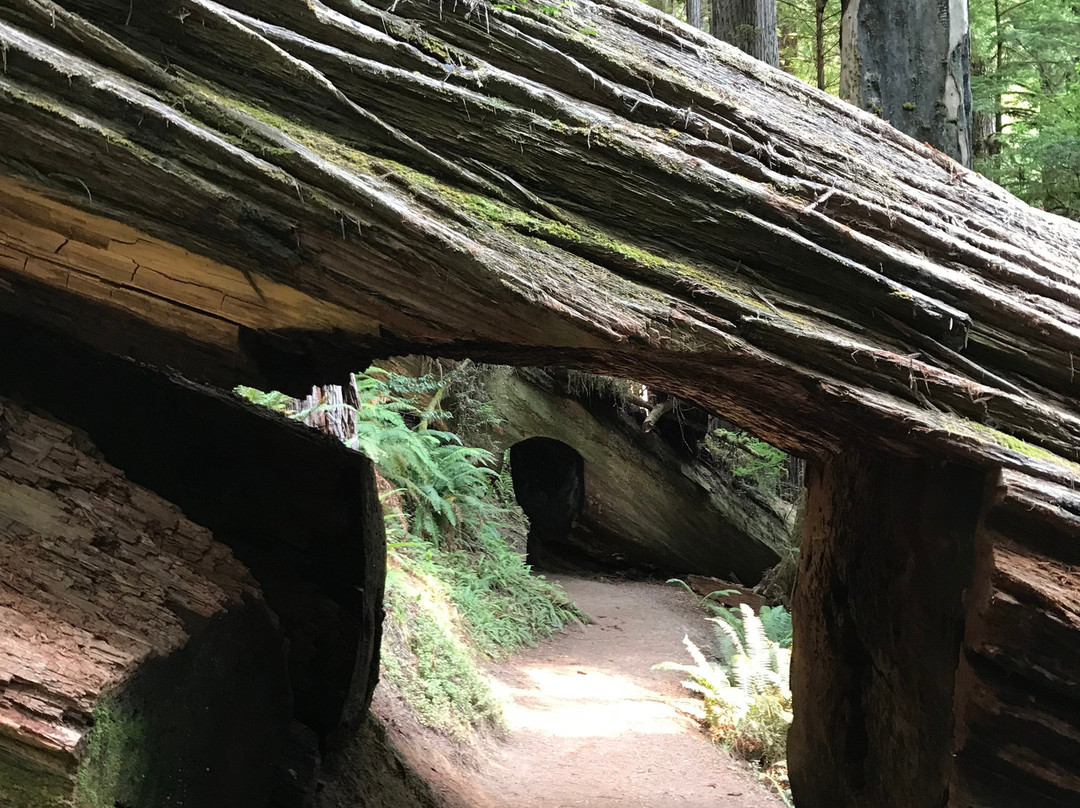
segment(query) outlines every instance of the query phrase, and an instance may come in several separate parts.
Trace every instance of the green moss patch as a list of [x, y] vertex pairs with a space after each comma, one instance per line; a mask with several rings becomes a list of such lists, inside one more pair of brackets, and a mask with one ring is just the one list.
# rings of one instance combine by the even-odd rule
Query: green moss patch
[[80, 808], [111, 808], [125, 801], [132, 792], [132, 786], [141, 783], [148, 768], [146, 733], [145, 725], [139, 717], [131, 714], [110, 699], [103, 699], [93, 713], [94, 723], [87, 740], [83, 759], [77, 774], [76, 803]]

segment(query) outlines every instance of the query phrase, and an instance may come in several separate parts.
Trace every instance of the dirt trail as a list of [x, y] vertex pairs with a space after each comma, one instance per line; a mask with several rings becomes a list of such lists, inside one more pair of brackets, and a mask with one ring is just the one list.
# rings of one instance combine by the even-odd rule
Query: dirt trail
[[565, 590], [596, 623], [574, 628], [491, 669], [496, 693], [502, 698], [510, 735], [487, 750], [477, 772], [456, 772], [467, 780], [453, 788], [461, 803], [484, 808], [664, 808], [691, 804], [697, 808], [776, 808], [781, 802], [755, 781], [748, 770], [702, 736], [700, 729], [674, 706], [688, 696], [675, 672], [651, 670], [654, 664], [662, 660], [689, 661], [681, 642], [684, 632], [700, 637], [707, 626], [695, 598], [671, 585], [558, 577]]

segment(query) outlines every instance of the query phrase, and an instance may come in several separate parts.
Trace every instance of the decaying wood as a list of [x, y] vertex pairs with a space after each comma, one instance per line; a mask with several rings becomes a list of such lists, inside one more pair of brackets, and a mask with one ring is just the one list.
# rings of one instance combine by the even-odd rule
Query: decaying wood
[[347, 388], [337, 385], [315, 386], [305, 398], [294, 400], [292, 410], [295, 417], [301, 417], [305, 424], [335, 437], [347, 444], [355, 438], [357, 433], [357, 422], [355, 384]]
[[991, 574], [977, 579], [966, 627], [966, 652], [959, 709], [957, 805], [1071, 805], [1080, 789], [1080, 775], [1075, 766], [1080, 739], [1075, 710], [1080, 697], [1080, 587], [1080, 497], [1075, 490], [1007, 472], [1001, 475], [979, 531], [981, 562]]
[[[799, 805], [841, 808], [962, 808], [954, 788], [954, 718], [967, 592], [976, 574], [972, 539], [982, 510], [986, 475], [975, 468], [852, 450], [826, 464], [808, 463], [809, 490], [804, 519], [799, 584], [796, 591], [791, 684], [796, 707], [789, 740], [792, 787]], [[1027, 803], [977, 803], [985, 808]]]
[[[176, 507], [125, 480], [69, 428], [0, 400], [0, 586], [0, 807], [15, 808], [77, 804], [164, 804], [163, 798], [198, 802], [209, 795], [266, 795], [266, 773], [283, 740], [292, 706], [284, 673], [284, 642], [248, 571], [204, 529], [188, 521]], [[233, 768], [234, 784], [213, 786], [209, 765]], [[235, 733], [232, 739], [206, 737], [218, 721]], [[251, 668], [248, 674], [229, 671], [242, 658]], [[201, 666], [196, 660], [210, 654], [218, 666]], [[166, 759], [147, 754], [153, 749], [170, 753]]]
[[[716, 578], [698, 575], [688, 575], [686, 579], [689, 586], [695, 593], [717, 605], [728, 607], [737, 607], [742, 604], [746, 604], [756, 611], [768, 603], [763, 596], [739, 584]], [[718, 592], [726, 592], [729, 594], [715, 594]]]

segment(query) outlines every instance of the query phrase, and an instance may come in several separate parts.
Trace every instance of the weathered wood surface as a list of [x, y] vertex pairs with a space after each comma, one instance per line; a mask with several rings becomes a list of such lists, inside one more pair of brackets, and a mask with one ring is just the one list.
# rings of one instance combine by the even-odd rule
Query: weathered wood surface
[[283, 742], [291, 707], [285, 671], [284, 641], [250, 574], [208, 531], [187, 520], [175, 506], [128, 482], [120, 472], [101, 461], [85, 439], [60, 423], [29, 413], [0, 397], [0, 647], [0, 806], [7, 808], [94, 804], [159, 805], [168, 801], [265, 798], [270, 767]]
[[216, 541], [229, 548], [259, 583], [263, 598], [277, 616], [288, 642], [288, 672], [294, 717], [316, 731], [322, 739], [362, 719], [377, 676], [385, 567], [383, 519], [370, 461], [331, 438], [243, 401], [232, 393], [178, 379], [0, 316], [0, 343], [13, 361], [0, 361], [0, 392], [34, 404], [86, 433], [109, 464], [123, 470], [127, 478], [175, 504], [190, 520], [212, 531]]
[[[1070, 401], [1077, 391], [1080, 226], [1026, 207], [994, 185], [877, 120], [641, 5], [620, 0], [582, 1], [552, 17], [525, 2], [509, 10], [478, 3], [263, 0], [256, 2], [81, 0], [2, 0], [0, 21], [5, 67], [0, 85], [0, 172], [31, 185], [4, 182], [0, 304], [108, 346], [218, 380], [280, 372], [285, 359], [355, 355], [366, 348], [408, 345], [526, 361], [540, 356], [634, 376], [726, 414], [779, 445], [810, 455], [827, 455], [855, 436], [1068, 477], [1076, 470], [1002, 435], [1019, 437], [1070, 461], [1080, 460], [1080, 425]], [[92, 298], [106, 321], [128, 326], [87, 329], [78, 313]], [[185, 357], [169, 336], [205, 351]]]
[[956, 806], [1065, 806], [1074, 804], [1080, 789], [1080, 723], [1077, 719], [1080, 689], [1080, 497], [1075, 490], [1006, 472], [999, 477], [979, 531], [978, 562], [990, 575], [976, 575], [966, 627], [966, 649], [958, 701], [958, 781], [954, 797]]
[[976, 574], [973, 538], [982, 509], [986, 475], [979, 470], [953, 464], [854, 450], [825, 464], [808, 463], [809, 494], [805, 512], [799, 585], [796, 589], [791, 683], [796, 709], [788, 739], [792, 786], [798, 805], [815, 808], [962, 808], [953, 789], [955, 740], [953, 715], [967, 608], [965, 594]]
[[790, 524], [784, 512], [749, 497], [701, 463], [680, 455], [657, 434], [644, 433], [638, 423], [609, 407], [605, 411], [592, 411], [585, 402], [568, 395], [550, 375], [534, 370], [492, 373], [483, 382], [494, 413], [501, 419], [498, 433], [490, 438], [497, 457], [520, 442], [537, 436], [561, 441], [579, 454], [583, 460], [584, 494], [581, 512], [570, 535], [552, 540], [566, 550], [604, 565], [648, 567], [662, 574], [681, 575], [691, 572], [721, 576], [737, 575], [744, 582], [756, 585], [764, 570], [776, 564], [791, 540]]

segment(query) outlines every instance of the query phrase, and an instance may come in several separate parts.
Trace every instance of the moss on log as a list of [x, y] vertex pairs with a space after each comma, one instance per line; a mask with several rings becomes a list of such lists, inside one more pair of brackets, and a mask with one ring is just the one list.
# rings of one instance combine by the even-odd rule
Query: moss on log
[[[643, 6], [619, 0], [576, 3], [553, 16], [525, 1], [507, 9], [476, 3], [261, 0], [126, 3], [120, 0], [6, 0], [0, 7], [5, 69], [0, 86], [0, 173], [22, 180], [0, 190], [10, 217], [3, 227], [0, 272], [11, 292], [3, 304], [75, 331], [68, 297], [89, 298], [155, 332], [201, 346], [201, 357], [185, 359], [167, 340], [141, 341], [147, 357], [213, 380], [288, 375], [280, 356], [320, 354], [329, 365], [361, 350], [412, 347], [524, 360], [535, 345], [581, 367], [616, 369], [720, 411], [779, 445], [810, 455], [828, 455], [853, 435], [880, 436], [897, 446], [917, 444], [990, 465], [1004, 463], [1061, 478], [1074, 472], [994, 438], [998, 431], [1070, 461], [1079, 460], [1075, 360], [1080, 344], [1075, 257], [1080, 251], [1080, 227], [1025, 206], [994, 185], [875, 119]], [[132, 347], [113, 333], [83, 334], [114, 351]]]

